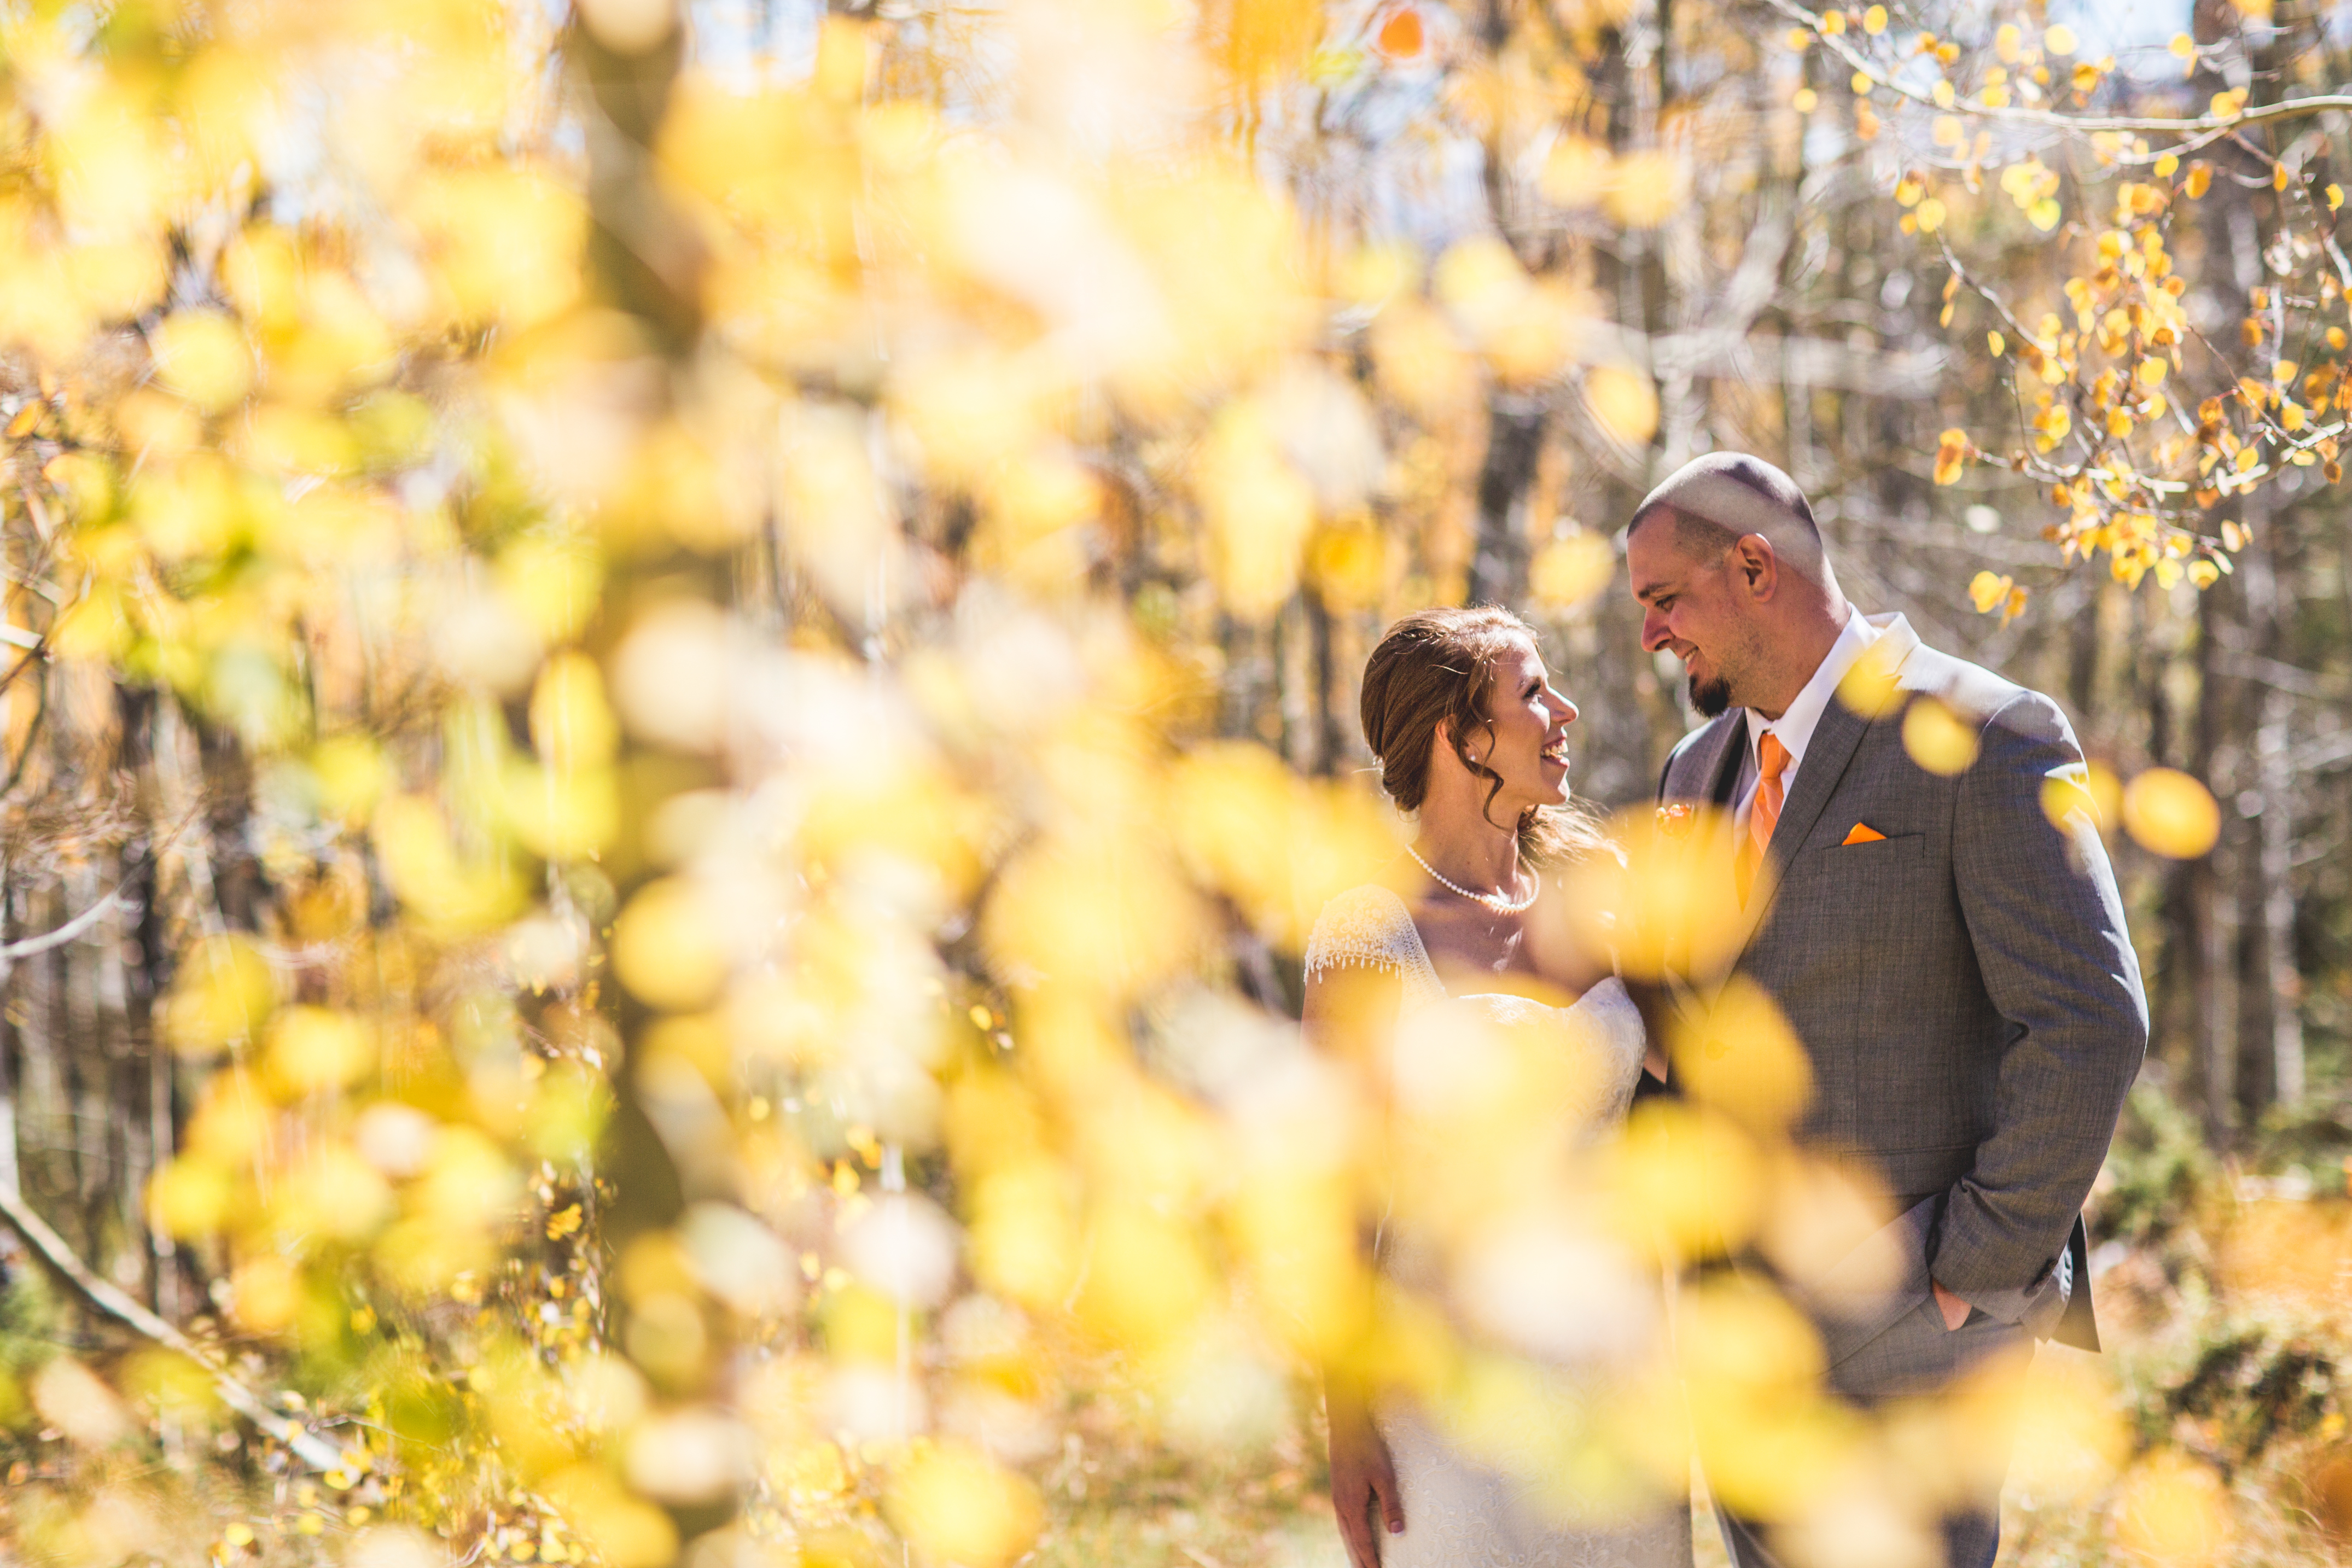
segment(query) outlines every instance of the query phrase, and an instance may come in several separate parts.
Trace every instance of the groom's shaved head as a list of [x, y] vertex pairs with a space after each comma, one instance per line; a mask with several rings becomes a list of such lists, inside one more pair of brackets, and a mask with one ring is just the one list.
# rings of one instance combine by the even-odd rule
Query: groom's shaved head
[[1645, 497], [1627, 525], [1627, 558], [1633, 597], [1644, 606], [1643, 648], [1672, 653], [1685, 664], [1693, 707], [1711, 717], [1734, 706], [1754, 708], [1769, 719], [1779, 717], [1819, 665], [1849, 616], [1811, 507], [1790, 476], [1759, 458], [1717, 453], [1688, 463]]
[[1829, 587], [1833, 580], [1818, 526], [1804, 495], [1786, 473], [1766, 462], [1744, 454], [1715, 453], [1692, 460], [1655, 487], [1636, 508], [1627, 526], [1627, 539], [1654, 519], [1671, 521], [1680, 550], [1695, 559], [1717, 559], [1740, 538], [1759, 534], [1769, 542], [1780, 561], [1817, 587]]

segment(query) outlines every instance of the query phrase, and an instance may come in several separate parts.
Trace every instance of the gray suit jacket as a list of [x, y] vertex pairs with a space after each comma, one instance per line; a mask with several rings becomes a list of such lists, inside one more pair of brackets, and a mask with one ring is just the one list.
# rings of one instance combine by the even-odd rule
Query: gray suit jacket
[[[1810, 1055], [1815, 1082], [1800, 1138], [1874, 1166], [1891, 1193], [1919, 1204], [1908, 1221], [1934, 1279], [1996, 1318], [2095, 1349], [2079, 1216], [2148, 1040], [2147, 1009], [2117, 889], [2084, 793], [2063, 828], [2044, 810], [2045, 785], [2080, 780], [2084, 762], [2067, 720], [2051, 699], [1925, 645], [1897, 615], [1821, 719], [1783, 806], [1756, 890], [1726, 957], [1684, 964], [1673, 989], [1689, 1003], [1744, 974], [1777, 1001]], [[1660, 799], [1730, 806], [1745, 746], [1745, 710], [1733, 709], [1685, 738], [1665, 765]], [[1933, 695], [1977, 732], [1975, 762], [1952, 777], [1924, 770], [1906, 750], [1901, 722], [1909, 704]], [[1846, 844], [1858, 823], [1885, 838]]]

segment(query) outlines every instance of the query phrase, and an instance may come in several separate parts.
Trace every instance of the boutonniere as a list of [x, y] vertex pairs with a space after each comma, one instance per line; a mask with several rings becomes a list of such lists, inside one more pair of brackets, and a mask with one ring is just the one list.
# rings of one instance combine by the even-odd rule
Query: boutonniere
[[1659, 806], [1656, 810], [1656, 829], [1663, 837], [1678, 840], [1686, 836], [1695, 821], [1694, 809], [1687, 801], [1675, 801]]

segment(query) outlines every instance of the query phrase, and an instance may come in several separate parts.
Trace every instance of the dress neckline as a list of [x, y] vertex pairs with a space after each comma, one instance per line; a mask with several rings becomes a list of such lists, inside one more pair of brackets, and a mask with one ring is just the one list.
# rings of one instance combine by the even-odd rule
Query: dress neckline
[[1601, 991], [1603, 988], [1618, 977], [1613, 973], [1605, 975], [1565, 1004], [1552, 1004], [1513, 991], [1452, 992], [1437, 970], [1413, 917], [1412, 904], [1400, 895], [1395, 895], [1402, 912], [1410, 942], [1410, 954], [1430, 993], [1420, 1007], [1433, 1005], [1439, 1001], [1468, 1001], [1496, 996], [1544, 1008], [1558, 1013], [1570, 1013]]

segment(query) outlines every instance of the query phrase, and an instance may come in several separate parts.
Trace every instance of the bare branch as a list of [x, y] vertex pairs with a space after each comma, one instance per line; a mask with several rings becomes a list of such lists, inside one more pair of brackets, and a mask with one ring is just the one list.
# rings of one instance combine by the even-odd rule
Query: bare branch
[[15, 960], [49, 950], [75, 939], [122, 901], [122, 892], [127, 881], [93, 902], [89, 907], [62, 925], [39, 936], [0, 946], [0, 980], [4, 980]]
[[211, 1376], [223, 1404], [281, 1442], [307, 1467], [320, 1472], [344, 1468], [344, 1460], [335, 1447], [292, 1418], [277, 1413], [257, 1393], [228, 1372], [215, 1354], [89, 1269], [57, 1232], [32, 1209], [7, 1173], [0, 1173], [0, 1214], [58, 1276], [94, 1308], [153, 1342], [194, 1362]]

